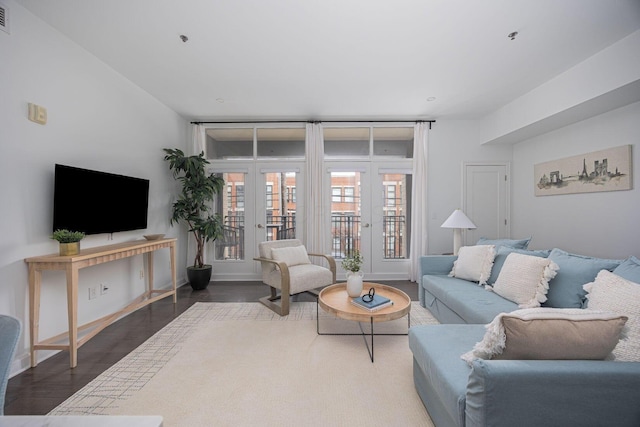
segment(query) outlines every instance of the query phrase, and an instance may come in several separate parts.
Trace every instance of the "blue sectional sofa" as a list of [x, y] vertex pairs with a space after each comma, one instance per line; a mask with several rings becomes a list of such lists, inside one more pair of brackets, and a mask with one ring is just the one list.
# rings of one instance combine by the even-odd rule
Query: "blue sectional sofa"
[[[455, 426], [505, 426], [640, 426], [640, 362], [626, 362], [571, 360], [475, 360], [470, 366], [459, 357], [473, 348], [474, 344], [482, 340], [485, 333], [484, 325], [492, 321], [498, 313], [518, 310], [518, 305], [482, 288], [476, 283], [448, 276], [457, 257], [451, 256], [427, 256], [421, 258], [421, 275], [419, 294], [420, 304], [430, 310], [442, 324], [411, 327], [409, 334], [409, 345], [412, 352], [415, 387], [432, 419], [438, 427]], [[567, 266], [564, 277], [557, 279], [568, 281], [571, 268]], [[579, 276], [588, 269], [578, 265]], [[558, 250], [560, 258], [567, 254]]]

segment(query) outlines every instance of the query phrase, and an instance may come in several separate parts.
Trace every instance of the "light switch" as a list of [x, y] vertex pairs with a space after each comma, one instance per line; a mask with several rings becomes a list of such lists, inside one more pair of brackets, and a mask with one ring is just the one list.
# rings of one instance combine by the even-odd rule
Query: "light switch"
[[47, 112], [46, 108], [29, 102], [29, 120], [43, 125], [47, 123]]

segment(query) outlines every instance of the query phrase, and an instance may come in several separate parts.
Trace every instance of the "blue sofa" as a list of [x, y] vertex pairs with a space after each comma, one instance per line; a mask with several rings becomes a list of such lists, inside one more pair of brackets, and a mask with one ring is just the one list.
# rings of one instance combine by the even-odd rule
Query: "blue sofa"
[[475, 283], [448, 276], [456, 256], [427, 256], [421, 258], [421, 277], [419, 285], [419, 303], [430, 311], [442, 324], [411, 327], [409, 334], [409, 345], [413, 355], [413, 372], [415, 387], [432, 419], [438, 427], [455, 426], [537, 426], [640, 426], [640, 362], [526, 360], [475, 360], [471, 367], [459, 357], [473, 348], [474, 344], [482, 340], [485, 332], [484, 324], [490, 323], [497, 314], [518, 309], [516, 304], [482, 288]]

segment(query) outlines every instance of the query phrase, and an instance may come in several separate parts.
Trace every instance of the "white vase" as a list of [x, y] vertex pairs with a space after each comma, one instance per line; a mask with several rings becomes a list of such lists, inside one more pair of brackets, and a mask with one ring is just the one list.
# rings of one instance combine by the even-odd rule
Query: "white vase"
[[348, 271], [346, 275], [347, 277], [347, 292], [350, 297], [355, 298], [360, 296], [362, 292], [363, 286], [363, 271], [354, 272]]

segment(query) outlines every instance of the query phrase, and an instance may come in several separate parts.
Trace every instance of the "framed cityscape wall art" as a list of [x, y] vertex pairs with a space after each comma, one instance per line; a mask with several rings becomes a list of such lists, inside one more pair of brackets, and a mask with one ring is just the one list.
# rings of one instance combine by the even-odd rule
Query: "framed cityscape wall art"
[[632, 189], [632, 167], [631, 144], [617, 147], [542, 163], [534, 165], [534, 184], [535, 196], [541, 196], [580, 193], [627, 190]]

